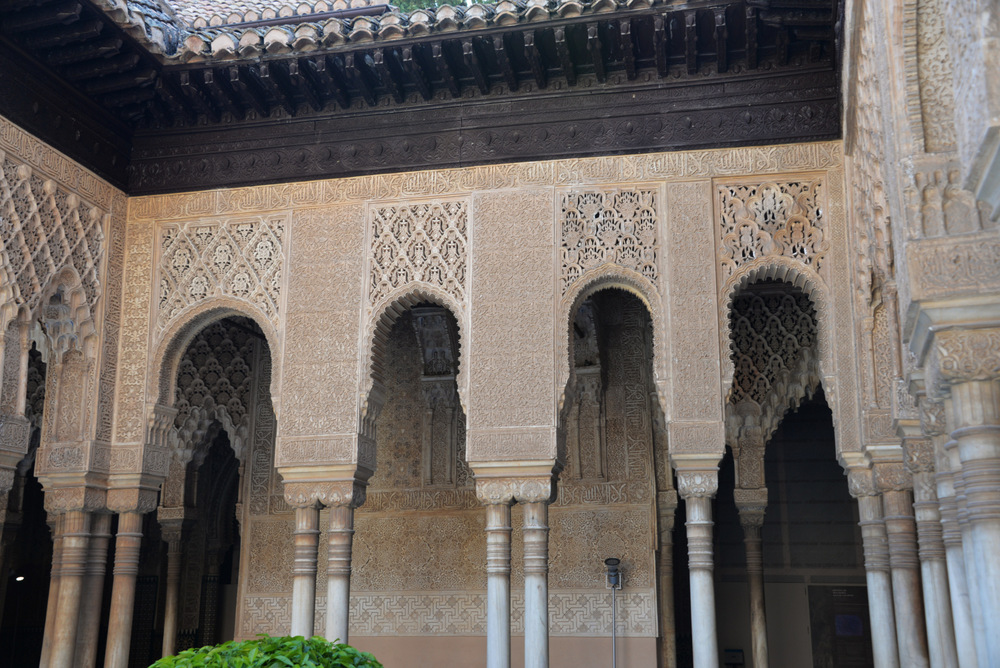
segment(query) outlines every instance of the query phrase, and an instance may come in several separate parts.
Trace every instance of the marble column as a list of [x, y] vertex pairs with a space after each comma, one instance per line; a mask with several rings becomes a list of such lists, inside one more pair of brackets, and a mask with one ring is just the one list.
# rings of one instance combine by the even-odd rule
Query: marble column
[[316, 588], [320, 505], [313, 501], [295, 508], [295, 527], [293, 533], [294, 549], [291, 635], [309, 638], [314, 634], [315, 612], [315, 592]]
[[952, 387], [955, 427], [952, 431], [952, 437], [956, 443], [961, 463], [961, 476], [967, 514], [969, 541], [963, 541], [965, 552], [971, 556], [975, 569], [975, 585], [972, 592], [979, 600], [980, 612], [987, 628], [983, 645], [987, 654], [979, 662], [991, 666], [1000, 666], [1000, 635], [996, 624], [1000, 617], [1000, 498], [1000, 384], [992, 380], [959, 383]]
[[693, 648], [693, 668], [718, 668], [719, 664], [715, 608], [712, 499], [718, 490], [718, 468], [705, 470], [677, 470], [678, 492], [685, 501], [690, 583], [692, 640]]
[[118, 514], [118, 528], [116, 536], [112, 592], [107, 643], [104, 667], [109, 668], [127, 668], [129, 664], [129, 656], [135, 595], [136, 579], [138, 574], [142, 535], [143, 513], [136, 511], [125, 511]]
[[174, 521], [168, 522], [161, 520], [161, 534], [164, 541], [167, 545], [167, 558], [165, 592], [164, 619], [163, 625], [162, 656], [169, 656], [175, 654], [176, 643], [179, 621], [179, 604], [183, 550], [183, 523]]
[[524, 578], [525, 594], [524, 627], [525, 649], [525, 668], [548, 668], [549, 663], [548, 588], [548, 500], [534, 500], [523, 503]]
[[976, 629], [979, 665], [1000, 666], [1000, 635], [997, 631], [997, 621], [1000, 617], [1000, 517], [1000, 382], [1000, 327], [987, 327], [979, 329], [943, 329], [935, 332], [926, 366], [929, 391], [938, 396], [950, 395], [947, 426], [957, 449], [961, 470], [955, 472], [956, 496], [964, 491], [964, 509], [959, 505], [960, 522], [964, 519], [967, 524], [962, 534], [973, 616], [980, 615], [986, 629]]
[[510, 668], [511, 662], [510, 637], [510, 582], [511, 560], [511, 499], [507, 498], [498, 503], [489, 503], [486, 507], [486, 524], [487, 544], [486, 548], [487, 592], [487, 668]]
[[940, 510], [934, 476], [934, 446], [930, 439], [925, 437], [904, 437], [903, 445], [906, 467], [913, 480], [914, 508], [917, 534], [921, 581], [923, 588], [924, 608], [930, 664], [933, 668], [959, 668], [951, 606]]
[[941, 526], [941, 537], [945, 552], [949, 596], [953, 620], [954, 639], [960, 668], [978, 668], [976, 641], [962, 543], [961, 528], [958, 522], [958, 514], [954, 480], [947, 449], [943, 445], [947, 439], [934, 434], [936, 465], [935, 479]]
[[62, 515], [55, 515], [50, 522], [50, 528], [53, 538], [53, 551], [48, 594], [42, 647], [40, 661], [40, 668], [48, 668], [51, 655], [51, 650], [53, 641], [60, 581], [61, 580], [62, 540]]
[[882, 496], [883, 506], [883, 520], [887, 535], [897, 640], [900, 664], [909, 668], [930, 668], [924, 621], [923, 602], [912, 492], [912, 479], [901, 462], [877, 463], [875, 469], [877, 484]]
[[76, 641], [80, 609], [87, 564], [91, 521], [91, 513], [81, 510], [70, 510], [65, 512], [61, 526], [62, 534], [62, 555], [60, 573], [59, 593], [56, 608], [56, 615], [49, 664], [50, 668], [75, 668]]
[[677, 668], [676, 645], [676, 634], [674, 610], [673, 563], [673, 535], [678, 496], [674, 490], [667, 490], [658, 493], [657, 509], [658, 519], [657, 580], [660, 634], [659, 643], [659, 668]]
[[348, 642], [350, 611], [350, 585], [352, 554], [352, 546], [354, 531], [354, 508], [349, 505], [337, 505], [330, 508], [328, 532], [328, 552], [327, 619], [326, 638], [331, 641]]
[[80, 668], [92, 668], [96, 665], [105, 577], [107, 565], [112, 516], [107, 513], [99, 513], [92, 516], [91, 531], [84, 584], [80, 609], [76, 646], [76, 666]]
[[764, 599], [762, 543], [761, 534], [767, 502], [767, 489], [746, 490], [735, 489], [736, 503], [744, 536], [747, 569], [753, 663], [754, 668], [767, 668], [768, 664], [767, 630]]
[[882, 513], [882, 501], [876, 490], [872, 470], [859, 468], [850, 470], [848, 474], [850, 492], [858, 502], [865, 563], [873, 653], [875, 668], [900, 668], [897, 643], [887, 536]]

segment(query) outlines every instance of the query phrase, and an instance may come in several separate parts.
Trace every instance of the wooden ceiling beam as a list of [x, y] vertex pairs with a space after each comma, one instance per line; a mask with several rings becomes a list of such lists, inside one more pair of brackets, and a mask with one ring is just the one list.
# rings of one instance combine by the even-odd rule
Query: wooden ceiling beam
[[286, 80], [285, 88], [302, 96], [314, 111], [321, 111], [325, 105], [325, 100], [322, 94], [314, 88], [308, 80], [302, 75], [299, 61], [294, 59], [287, 61], [286, 67], [278, 68], [279, 77]]
[[654, 44], [654, 58], [657, 72], [660, 77], [665, 77], [669, 71], [668, 53], [669, 55], [669, 41], [667, 28], [668, 17], [662, 14], [657, 14], [654, 18], [654, 32], [653, 36]]
[[604, 83], [606, 80], [606, 73], [601, 41], [600, 40], [598, 23], [592, 23], [587, 25], [587, 47], [590, 52], [596, 77], [599, 82]]
[[431, 100], [433, 93], [432, 88], [427, 74], [419, 62], [417, 56], [414, 52], [415, 47], [412, 45], [407, 45], [402, 48], [402, 62], [403, 68], [413, 83], [424, 100]]
[[372, 55], [374, 70], [382, 84], [390, 93], [397, 104], [401, 104], [405, 99], [405, 95], [402, 83], [397, 77], [390, 66], [390, 61], [392, 57], [390, 49], [376, 49]]
[[336, 63], [331, 56], [320, 56], [316, 60], [306, 59], [306, 70], [314, 70], [316, 77], [320, 80], [342, 109], [348, 109], [352, 103], [345, 81], [343, 72], [339, 70]]
[[471, 72], [481, 94], [485, 95], [489, 93], [490, 88], [488, 76], [483, 63], [476, 51], [475, 43], [472, 38], [466, 38], [462, 40], [462, 48], [463, 58], [466, 66]]
[[539, 89], [544, 89], [547, 85], [547, 73], [544, 61], [535, 40], [535, 31], [529, 30], [524, 33], [525, 52], [532, 74]]
[[68, 24], [78, 19], [83, 9], [82, 5], [72, 0], [37, 8], [23, 10], [5, 19], [0, 23], [5, 31], [10, 33], [19, 32], [26, 32], [61, 24]]
[[554, 38], [563, 73], [567, 80], [568, 85], [575, 86], [577, 81], [576, 68], [572, 58], [566, 38], [566, 30], [565, 26], [559, 26], [554, 29]]
[[234, 65], [227, 67], [228, 85], [240, 99], [245, 107], [253, 109], [259, 118], [267, 118], [270, 114], [270, 107], [263, 90], [252, 83], [249, 75], [244, 68]]
[[717, 73], [725, 73], [728, 68], [728, 55], [727, 51], [728, 33], [726, 22], [726, 9], [724, 7], [714, 9], [714, 33], [716, 49]]
[[117, 37], [111, 37], [94, 41], [90, 41], [76, 46], [66, 47], [49, 52], [46, 61], [51, 65], [57, 67], [101, 58], [105, 58], [119, 54], [123, 45], [123, 40]]
[[289, 115], [294, 117], [297, 113], [297, 106], [294, 101], [288, 97], [278, 84], [269, 63], [262, 63], [258, 66], [254, 65], [248, 66], [248, 71], [252, 79], [256, 81], [263, 91], [267, 94], [268, 98], [284, 109]]
[[684, 12], [684, 35], [685, 61], [688, 74], [696, 74], [698, 70], [697, 39], [697, 12], [694, 10], [688, 10]]
[[195, 77], [201, 78], [197, 73], [192, 77], [192, 71], [183, 70], [178, 73], [179, 85], [182, 93], [189, 101], [194, 109], [201, 114], [204, 115], [213, 122], [218, 123], [221, 119], [221, 114], [209, 100], [201, 89], [197, 86]]
[[89, 80], [82, 85], [83, 90], [92, 95], [96, 95], [124, 90], [131, 88], [138, 88], [150, 85], [157, 79], [157, 71], [149, 66], [113, 76], [107, 76]]
[[448, 60], [444, 52], [444, 46], [443, 42], [437, 41], [432, 44], [432, 58], [436, 68], [443, 79], [447, 87], [453, 98], [458, 98], [460, 95], [460, 85], [451, 65]]
[[510, 91], [516, 91], [519, 86], [518, 77], [511, 64], [504, 34], [495, 34], [492, 41], [494, 50], [499, 68], [504, 79]]
[[368, 54], [362, 55], [361, 59], [356, 59], [355, 54], [350, 52], [344, 55], [344, 70], [350, 82], [360, 91], [362, 98], [371, 107], [377, 106], [378, 98], [377, 92], [371, 82], [365, 66], [369, 64], [365, 61], [372, 61], [372, 66], [374, 62]]
[[125, 72], [132, 69], [138, 64], [140, 57], [138, 53], [127, 53], [116, 56], [88, 61], [67, 67], [63, 74], [68, 80], [79, 81]]
[[618, 32], [618, 38], [619, 48], [626, 72], [627, 79], [631, 81], [636, 78], [635, 48], [632, 36], [632, 27], [630, 19], [623, 19], [619, 21]]
[[63, 25], [31, 33], [29, 42], [31, 49], [38, 50], [59, 47], [97, 38], [104, 28], [105, 24], [99, 20], [80, 21], [67, 25]]
[[231, 114], [235, 119], [242, 120], [246, 119], [246, 111], [242, 103], [228, 85], [227, 72], [223, 72], [223, 76], [218, 76], [214, 70], [208, 69], [203, 72], [203, 92], [214, 101], [216, 107]]
[[189, 124], [193, 124], [197, 120], [197, 116], [183, 100], [183, 97], [176, 85], [167, 75], [159, 77], [154, 88], [158, 97], [163, 103], [170, 110], [175, 123], [178, 122]]

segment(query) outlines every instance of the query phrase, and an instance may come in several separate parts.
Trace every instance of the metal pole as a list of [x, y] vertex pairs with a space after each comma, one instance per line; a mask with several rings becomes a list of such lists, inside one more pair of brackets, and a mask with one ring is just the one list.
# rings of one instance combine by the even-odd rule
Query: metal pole
[[617, 656], [616, 651], [616, 594], [617, 588], [612, 587], [612, 664], [612, 668], [616, 668], [616, 660]]

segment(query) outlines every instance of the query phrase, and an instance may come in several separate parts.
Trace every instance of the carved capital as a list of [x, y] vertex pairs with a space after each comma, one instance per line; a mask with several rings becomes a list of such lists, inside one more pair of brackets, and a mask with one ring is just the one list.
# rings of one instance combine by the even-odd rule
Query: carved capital
[[874, 475], [877, 492], [912, 490], [913, 484], [911, 475], [907, 470], [903, 462], [886, 462], [874, 464]]
[[46, 489], [44, 497], [44, 505], [46, 512], [54, 514], [61, 514], [72, 511], [95, 512], [106, 508], [106, 490], [82, 485], [77, 486]]
[[856, 498], [876, 496], [878, 493], [875, 481], [873, 469], [858, 467], [849, 469], [847, 474], [848, 480], [849, 492], [852, 497]]
[[943, 435], [947, 433], [944, 402], [938, 399], [934, 399], [926, 396], [921, 396], [919, 403], [920, 420], [921, 430], [923, 434], [930, 437]]
[[129, 488], [121, 488], [109, 489], [107, 493], [107, 506], [110, 511], [117, 513], [135, 512], [143, 514], [151, 512], [156, 509], [158, 501], [158, 493], [155, 488], [143, 487], [131, 487]]
[[356, 508], [364, 504], [366, 497], [366, 483], [356, 480], [346, 480], [342, 481], [318, 482], [284, 482], [284, 497], [287, 504], [295, 508], [347, 506], [346, 507]]
[[713, 469], [691, 470], [678, 469], [676, 473], [678, 486], [678, 492], [683, 499], [696, 498], [713, 498], [718, 491], [718, 467]]
[[1000, 328], [986, 328], [982, 329], [955, 329], [936, 332], [927, 364], [927, 383], [930, 391], [939, 396], [947, 395], [950, 385], [957, 383], [980, 380], [994, 380], [1000, 378]]
[[929, 438], [903, 438], [904, 465], [909, 474], [934, 472], [935, 468], [934, 449], [933, 443]]
[[736, 503], [736, 508], [740, 514], [740, 523], [744, 525], [763, 526], [764, 522], [764, 514], [767, 510], [767, 488], [762, 487], [755, 489], [733, 489], [733, 499]]
[[509, 504], [515, 501], [523, 503], [540, 502], [548, 503], [554, 501], [556, 486], [551, 476], [517, 478], [510, 477], [496, 478], [476, 478], [476, 495], [485, 504]]

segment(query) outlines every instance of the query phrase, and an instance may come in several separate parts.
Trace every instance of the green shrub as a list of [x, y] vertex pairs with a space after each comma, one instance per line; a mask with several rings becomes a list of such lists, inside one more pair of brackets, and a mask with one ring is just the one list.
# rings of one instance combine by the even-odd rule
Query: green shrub
[[362, 652], [346, 644], [329, 642], [320, 637], [315, 636], [307, 640], [301, 636], [289, 637], [272, 637], [262, 634], [256, 640], [232, 641], [218, 645], [186, 650], [174, 656], [165, 657], [154, 663], [150, 668], [337, 668], [345, 667], [382, 668], [381, 664], [369, 653]]

